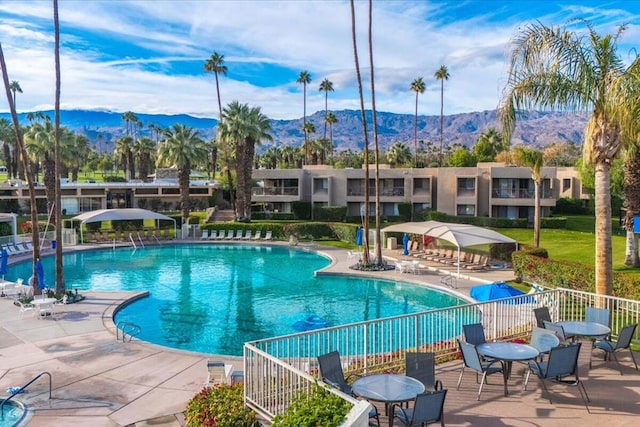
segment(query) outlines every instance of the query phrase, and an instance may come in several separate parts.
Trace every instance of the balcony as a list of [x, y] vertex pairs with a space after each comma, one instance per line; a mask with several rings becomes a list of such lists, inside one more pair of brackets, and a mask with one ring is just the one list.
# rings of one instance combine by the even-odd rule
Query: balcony
[[[404, 187], [393, 187], [389, 188], [381, 188], [379, 196], [383, 197], [404, 197]], [[348, 188], [347, 192], [348, 196], [364, 197], [364, 188]], [[370, 196], [375, 196], [375, 187], [370, 187], [369, 192]]]
[[252, 196], [299, 196], [299, 187], [252, 187]]
[[[534, 199], [535, 193], [533, 189], [527, 189], [523, 188], [521, 189], [512, 189], [508, 190], [502, 189], [493, 189], [492, 194], [492, 198], [504, 199], [511, 198], [530, 199]], [[546, 188], [542, 189], [540, 197], [543, 199], [553, 198], [553, 193], [551, 189]]]

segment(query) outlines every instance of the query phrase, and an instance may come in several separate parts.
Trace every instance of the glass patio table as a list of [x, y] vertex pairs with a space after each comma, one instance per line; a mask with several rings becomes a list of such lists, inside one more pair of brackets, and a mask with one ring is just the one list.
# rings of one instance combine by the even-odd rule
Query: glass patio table
[[507, 342], [489, 342], [481, 344], [476, 347], [479, 354], [489, 358], [500, 360], [503, 364], [504, 394], [506, 397], [509, 393], [507, 383], [510, 376], [512, 363], [514, 361], [525, 361], [532, 360], [539, 356], [539, 352], [536, 348], [526, 344]]
[[[367, 400], [381, 402], [385, 403], [385, 408], [388, 408], [390, 404], [403, 402], [412, 400], [419, 394], [425, 392], [425, 386], [418, 380], [404, 375], [390, 374], [378, 374], [358, 378], [352, 385], [352, 391], [357, 395]], [[393, 414], [389, 414], [389, 426], [393, 426]]]
[[566, 336], [592, 337], [603, 337], [608, 335], [612, 332], [610, 328], [600, 323], [583, 321], [563, 321], [554, 323], [563, 327]]

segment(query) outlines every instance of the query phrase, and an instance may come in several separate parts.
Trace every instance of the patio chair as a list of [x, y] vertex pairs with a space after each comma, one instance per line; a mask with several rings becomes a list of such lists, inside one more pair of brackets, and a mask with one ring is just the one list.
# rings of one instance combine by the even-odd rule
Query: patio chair
[[[358, 375], [350, 375], [345, 378], [340, 357], [338, 351], [334, 351], [317, 357], [318, 361], [321, 379], [326, 383], [346, 394], [354, 396], [351, 386], [347, 382], [351, 377], [356, 378]], [[377, 424], [379, 427], [379, 414], [376, 408], [372, 404], [373, 409], [369, 413], [369, 418], [377, 420]]]
[[553, 331], [538, 327], [534, 327], [531, 334], [530, 345], [535, 348], [540, 352], [540, 356], [538, 360], [543, 361], [544, 355], [549, 353], [550, 349], [560, 345], [560, 340]]
[[243, 230], [238, 229], [237, 231], [236, 229], [236, 234], [234, 238], [235, 240], [239, 240], [243, 238]]
[[[463, 364], [458, 381], [456, 390], [458, 391], [466, 368], [470, 369], [476, 372], [476, 382], [478, 382], [478, 375], [482, 373], [482, 378], [480, 382], [480, 386], [477, 395], [477, 400], [480, 400], [482, 389], [488, 375], [499, 373], [503, 373], [504, 367], [501, 361], [497, 360], [482, 360], [477, 350], [475, 345], [459, 340], [458, 343], [463, 359]], [[493, 365], [500, 364], [500, 366], [495, 366]]]
[[463, 329], [465, 340], [466, 342], [474, 345], [478, 345], [486, 343], [486, 339], [483, 325], [480, 323], [476, 323], [470, 324], [463, 325]]
[[557, 337], [560, 341], [562, 343], [566, 343], [569, 339], [570, 337], [566, 335], [566, 334], [563, 327], [562, 326], [549, 321], [544, 320], [543, 322], [544, 328], [545, 329], [552, 331]]
[[552, 321], [548, 307], [538, 307], [540, 308], [535, 308], [533, 311], [536, 319], [537, 325], [540, 328], [545, 328], [544, 323], [544, 321], [551, 322], [553, 322]]
[[428, 425], [430, 423], [440, 422], [441, 426], [445, 426], [444, 421], [443, 412], [447, 389], [418, 394], [411, 408], [403, 408], [396, 404], [391, 405], [390, 416], [399, 420], [403, 425], [408, 427]]
[[443, 390], [443, 383], [435, 378], [435, 354], [431, 352], [407, 352], [405, 355], [405, 372], [406, 376], [414, 378], [422, 382], [426, 390]]
[[45, 303], [41, 304], [37, 307], [38, 311], [38, 319], [42, 319], [49, 315], [49, 316], [53, 316], [54, 314], [54, 306], [52, 302], [50, 303]]
[[30, 303], [22, 303], [21, 301], [17, 300], [15, 302], [20, 308], [21, 317], [24, 317], [25, 313], [35, 313], [36, 311], [36, 306]]
[[[577, 366], [581, 343], [580, 342], [568, 345], [556, 347], [550, 350], [547, 362], [529, 361], [529, 369], [523, 387], [526, 390], [530, 372], [535, 373], [541, 381], [545, 392], [549, 393], [546, 383], [547, 380], [551, 380], [557, 383], [572, 386], [577, 386], [586, 408], [590, 412], [587, 402], [590, 401], [583, 383], [579, 380]], [[562, 378], [573, 375], [576, 380], [566, 380]], [[552, 403], [550, 397], [548, 402]]]
[[209, 237], [209, 230], [207, 229], [203, 229], [201, 237], [201, 240], [207, 240]]
[[488, 266], [489, 262], [489, 257], [484, 255], [483, 255], [478, 258], [474, 258], [474, 262], [473, 264], [465, 265], [464, 268], [469, 270], [476, 271], [483, 270]]
[[638, 370], [638, 366], [633, 353], [630, 347], [631, 341], [637, 327], [637, 323], [635, 324], [630, 324], [623, 327], [619, 334], [617, 341], [604, 340], [596, 341], [593, 347], [604, 351], [604, 359], [608, 360], [612, 354], [618, 366], [621, 375], [623, 375], [622, 368], [615, 353], [620, 350], [628, 349], [635, 366], [635, 369]]
[[217, 235], [217, 239], [221, 240], [226, 238], [225, 235], [225, 230], [219, 230]]
[[208, 240], [215, 240], [218, 238], [217, 231], [215, 229], [210, 231]]
[[586, 307], [585, 312], [585, 321], [590, 322], [598, 323], [609, 327], [610, 312], [607, 308]]

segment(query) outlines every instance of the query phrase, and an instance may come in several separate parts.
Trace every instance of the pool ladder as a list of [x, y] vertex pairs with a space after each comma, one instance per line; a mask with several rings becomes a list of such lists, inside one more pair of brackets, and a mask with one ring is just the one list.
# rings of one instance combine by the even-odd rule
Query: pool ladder
[[4, 407], [6, 403], [19, 393], [23, 392], [26, 388], [37, 380], [44, 375], [47, 375], [49, 378], [49, 399], [53, 398], [52, 397], [52, 378], [49, 372], [44, 371], [35, 377], [23, 386], [16, 390], [8, 397], [4, 399], [0, 405], [0, 419], [4, 420]]
[[[120, 321], [116, 326], [117, 329], [116, 334], [116, 340], [118, 341], [122, 340], [122, 342], [129, 342], [136, 336], [141, 332], [141, 327], [131, 322], [125, 321]], [[128, 340], [126, 339], [128, 335]]]

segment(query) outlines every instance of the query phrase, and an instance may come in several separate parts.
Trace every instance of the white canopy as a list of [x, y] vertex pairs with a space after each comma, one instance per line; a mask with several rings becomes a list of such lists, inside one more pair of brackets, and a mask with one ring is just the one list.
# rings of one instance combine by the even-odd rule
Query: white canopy
[[[72, 218], [71, 221], [80, 221], [81, 225], [85, 223], [93, 222], [106, 221], [131, 220], [142, 220], [146, 219], [163, 220], [168, 220], [173, 221], [175, 230], [176, 226], [176, 220], [170, 217], [156, 212], [138, 208], [124, 208], [122, 209], [104, 209], [87, 212], [79, 215]], [[83, 241], [82, 230], [82, 226], [80, 227], [81, 235], [81, 241]]]
[[464, 247], [484, 244], [501, 243], [515, 243], [517, 248], [517, 241], [492, 230], [472, 225], [467, 224], [445, 223], [437, 221], [426, 221], [422, 222], [410, 222], [392, 225], [380, 230], [385, 233], [390, 232], [402, 232], [406, 233], [426, 235], [451, 242], [458, 248], [458, 260], [457, 264], [458, 270], [458, 278], [460, 275], [460, 248]]

